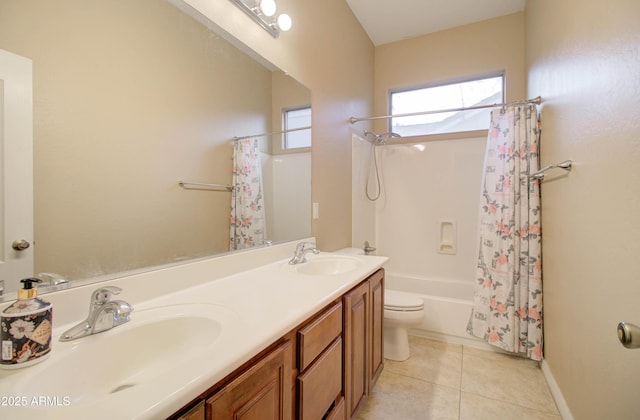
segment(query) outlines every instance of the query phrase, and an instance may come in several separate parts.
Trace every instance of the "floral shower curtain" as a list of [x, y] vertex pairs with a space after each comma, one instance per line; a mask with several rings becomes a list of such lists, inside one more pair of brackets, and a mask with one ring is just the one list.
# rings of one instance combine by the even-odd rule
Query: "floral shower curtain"
[[263, 193], [261, 165], [257, 139], [243, 139], [234, 141], [232, 177], [232, 189], [230, 224], [230, 250], [237, 250], [265, 243], [266, 228]]
[[493, 110], [487, 143], [480, 205], [479, 250], [473, 308], [467, 329], [468, 332], [506, 351], [523, 354], [534, 360], [541, 360], [543, 342], [540, 201], [539, 179], [530, 179], [528, 175], [539, 169], [539, 122], [535, 105]]

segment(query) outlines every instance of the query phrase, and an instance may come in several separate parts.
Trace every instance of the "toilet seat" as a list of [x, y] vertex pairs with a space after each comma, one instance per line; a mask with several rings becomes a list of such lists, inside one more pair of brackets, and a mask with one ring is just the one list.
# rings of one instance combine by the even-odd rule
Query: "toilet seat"
[[424, 309], [424, 301], [418, 297], [416, 295], [399, 291], [385, 289], [385, 296], [384, 309], [386, 310], [406, 312], [420, 311]]

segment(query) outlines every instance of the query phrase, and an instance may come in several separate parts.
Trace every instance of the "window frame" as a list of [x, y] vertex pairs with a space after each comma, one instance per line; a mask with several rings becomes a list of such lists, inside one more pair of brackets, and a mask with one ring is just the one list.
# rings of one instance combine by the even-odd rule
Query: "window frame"
[[[463, 83], [477, 81], [485, 79], [500, 77], [502, 78], [502, 92], [500, 105], [506, 103], [506, 71], [501, 70], [484, 73], [437, 81], [430, 82], [398, 88], [389, 89], [387, 97], [387, 103], [388, 115], [392, 116], [392, 95], [398, 93], [413, 91]], [[435, 136], [450, 136], [462, 133], [472, 133], [480, 131], [485, 131], [488, 129], [478, 129], [480, 130], [452, 131], [442, 133], [422, 134], [418, 134], [410, 136], [403, 136], [406, 137]], [[387, 130], [392, 131], [393, 123], [393, 116], [387, 119]], [[436, 113], [441, 110], [437, 109], [428, 112]], [[448, 109], [443, 109], [440, 111], [445, 111]]]
[[[294, 148], [287, 147], [287, 143], [289, 132], [286, 130], [289, 130], [287, 117], [289, 112], [305, 110], [308, 109], [310, 113], [310, 117], [312, 118], [312, 105], [304, 105], [293, 107], [283, 108], [282, 113], [282, 125], [283, 131], [281, 139], [281, 152], [286, 153], [294, 153], [307, 152], [311, 150], [312, 138], [309, 139], [310, 143], [309, 146], [299, 147], [292, 147]], [[308, 130], [311, 132], [311, 129]]]

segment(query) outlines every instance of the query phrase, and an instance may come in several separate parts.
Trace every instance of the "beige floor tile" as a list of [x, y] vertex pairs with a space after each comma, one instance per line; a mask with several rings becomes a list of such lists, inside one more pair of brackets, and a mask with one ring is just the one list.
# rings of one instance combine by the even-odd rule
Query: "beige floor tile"
[[460, 413], [460, 420], [494, 420], [498, 419], [503, 420], [561, 420], [561, 416], [551, 414], [541, 411], [516, 405], [502, 401], [495, 400], [483, 397], [479, 395], [462, 392], [461, 396]]
[[408, 360], [401, 362], [386, 360], [384, 370], [417, 379], [455, 388], [460, 390], [461, 382], [462, 354], [462, 346], [436, 341], [414, 336], [410, 336], [411, 357]]
[[460, 393], [458, 389], [423, 381], [393, 373], [385, 369], [382, 373], [366, 404], [358, 415], [358, 420], [411, 420], [415, 419], [430, 420], [459, 419], [459, 413]]
[[495, 351], [471, 347], [464, 346], [463, 353], [466, 356], [475, 356], [489, 359], [494, 360], [514, 360], [518, 361], [521, 365], [529, 365], [532, 367], [537, 367], [539, 362], [510, 354], [502, 351], [496, 348]]
[[542, 411], [549, 414], [558, 415], [558, 412], [541, 370], [536, 362], [512, 356], [484, 351], [470, 351], [465, 347], [463, 354], [462, 383], [461, 388], [463, 392], [474, 393], [488, 398]]

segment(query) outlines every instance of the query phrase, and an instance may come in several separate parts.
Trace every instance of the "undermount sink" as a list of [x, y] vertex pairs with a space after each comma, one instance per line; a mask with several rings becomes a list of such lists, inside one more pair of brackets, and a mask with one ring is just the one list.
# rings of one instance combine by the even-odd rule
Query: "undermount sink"
[[301, 274], [322, 276], [331, 275], [337, 275], [349, 272], [354, 270], [361, 266], [362, 262], [356, 258], [347, 256], [331, 255], [319, 255], [317, 256], [310, 256], [307, 262], [298, 264], [296, 266], [296, 271]]
[[237, 318], [234, 312], [221, 306], [204, 304], [182, 304], [165, 306], [133, 312], [129, 323], [119, 326], [108, 331], [65, 343], [55, 342], [52, 356], [40, 364], [21, 380], [16, 389], [18, 395], [26, 396], [59, 395], [62, 391], [72, 405], [92, 402], [111, 395], [161, 380], [166, 382], [168, 371], [185, 362], [201, 356], [212, 349], [225, 330], [225, 322]]

